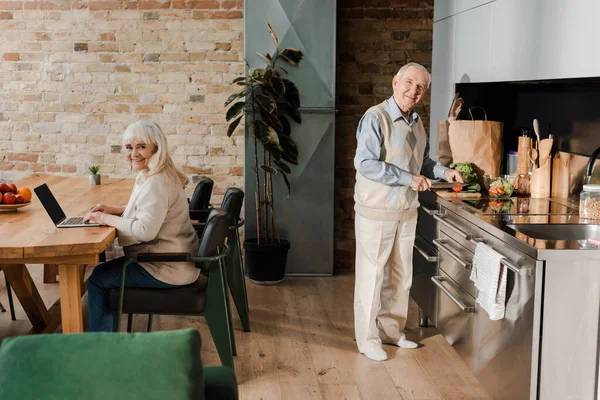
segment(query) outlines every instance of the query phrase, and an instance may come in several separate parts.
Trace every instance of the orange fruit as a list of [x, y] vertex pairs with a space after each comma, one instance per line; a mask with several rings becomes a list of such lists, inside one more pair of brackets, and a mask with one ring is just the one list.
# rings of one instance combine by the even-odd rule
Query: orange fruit
[[32, 193], [30, 189], [26, 187], [23, 187], [18, 189], [17, 194], [20, 194], [23, 198], [25, 203], [26, 203], [30, 202], [32, 197]]

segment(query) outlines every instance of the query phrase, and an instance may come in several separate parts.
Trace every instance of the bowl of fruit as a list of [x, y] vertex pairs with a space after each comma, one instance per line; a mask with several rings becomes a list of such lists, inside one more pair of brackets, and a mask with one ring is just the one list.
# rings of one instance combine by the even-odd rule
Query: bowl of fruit
[[502, 177], [497, 177], [486, 175], [484, 178], [484, 184], [488, 192], [490, 197], [495, 198], [509, 198], [513, 194], [514, 188], [512, 184], [506, 179]]
[[32, 197], [32, 193], [30, 189], [26, 187], [17, 188], [17, 186], [13, 183], [0, 182], [0, 211], [12, 211], [29, 205]]

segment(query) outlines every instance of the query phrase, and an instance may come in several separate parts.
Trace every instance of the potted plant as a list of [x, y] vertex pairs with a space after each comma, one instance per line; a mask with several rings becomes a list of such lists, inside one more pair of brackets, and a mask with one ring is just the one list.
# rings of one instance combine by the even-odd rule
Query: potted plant
[[280, 282], [284, 279], [287, 254], [290, 247], [290, 242], [277, 234], [274, 209], [273, 175], [279, 175], [283, 179], [289, 196], [291, 189], [288, 176], [291, 172], [290, 165], [298, 165], [298, 149], [291, 136], [291, 127], [288, 118], [301, 124], [299, 91], [295, 84], [283, 77], [288, 73], [280, 64], [297, 67], [304, 56], [298, 48], [279, 48], [278, 38], [269, 23], [266, 23], [275, 46], [274, 54], [258, 54], [266, 63], [265, 68], [251, 68], [246, 60], [247, 70], [245, 76], [234, 79], [232, 83], [242, 87], [241, 91], [230, 96], [225, 103], [225, 108], [231, 104], [226, 113], [226, 121], [231, 121], [226, 134], [230, 137], [243, 118], [253, 139], [254, 157], [253, 171], [257, 189], [254, 194], [256, 218], [256, 237], [246, 239], [244, 243], [246, 269], [248, 276], [253, 282], [267, 284]]
[[89, 180], [91, 185], [100, 185], [101, 183], [101, 177], [98, 173], [100, 167], [97, 165], [93, 165], [88, 168], [88, 169], [90, 173]]

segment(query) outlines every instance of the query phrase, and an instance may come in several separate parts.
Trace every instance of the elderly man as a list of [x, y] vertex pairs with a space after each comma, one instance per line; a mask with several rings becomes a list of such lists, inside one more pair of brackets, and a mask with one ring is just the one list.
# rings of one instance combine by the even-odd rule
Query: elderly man
[[414, 110], [415, 105], [422, 99], [430, 85], [431, 75], [421, 64], [409, 63], [401, 68], [392, 80], [393, 96], [368, 110], [360, 121], [357, 132], [358, 145], [354, 161], [356, 171], [355, 199], [356, 272], [354, 304], [356, 341], [359, 351], [370, 359], [381, 361], [388, 359], [381, 343], [396, 345], [403, 348], [416, 348], [417, 344], [406, 339], [403, 332], [407, 318], [409, 293], [412, 282], [412, 258], [417, 218], [418, 199], [417, 192], [430, 189], [432, 182], [427, 177], [463, 182], [459, 172], [442, 166], [429, 158], [429, 148], [428, 137], [421, 120]]

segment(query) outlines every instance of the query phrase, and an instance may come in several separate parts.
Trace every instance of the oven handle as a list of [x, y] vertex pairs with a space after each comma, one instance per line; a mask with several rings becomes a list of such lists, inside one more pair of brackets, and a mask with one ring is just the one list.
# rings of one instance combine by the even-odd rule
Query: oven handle
[[447, 221], [443, 218], [437, 214], [436, 213], [433, 217], [433, 218], [459, 235], [464, 239], [466, 240], [470, 240], [474, 237], [473, 236], [468, 234], [458, 227], [451, 223]]
[[429, 262], [433, 263], [437, 262], [438, 258], [437, 256], [427, 254], [425, 250], [418, 245], [416, 241], [415, 241], [413, 245], [414, 249], [416, 249], [428, 263]]
[[421, 204], [420, 206], [423, 211], [429, 215], [433, 216], [438, 214], [440, 212], [437, 210], [433, 210], [426, 207]]
[[468, 306], [463, 303], [459, 300], [447, 289], [443, 286], [444, 276], [432, 276], [431, 279], [433, 283], [453, 301], [464, 313], [475, 313], [475, 307]]
[[[531, 276], [533, 271], [532, 267], [520, 267], [515, 265], [509, 261], [505, 257], [500, 261], [502, 265], [506, 266], [510, 270], [516, 274], [520, 276]], [[479, 243], [486, 243], [480, 238], [474, 238], [469, 241], [476, 245]]]
[[433, 242], [439, 250], [440, 250], [447, 254], [464, 268], [467, 269], [471, 269], [472, 265], [472, 264], [467, 262], [463, 260], [448, 247], [445, 245], [446, 241], [441, 239], [434, 239]]

